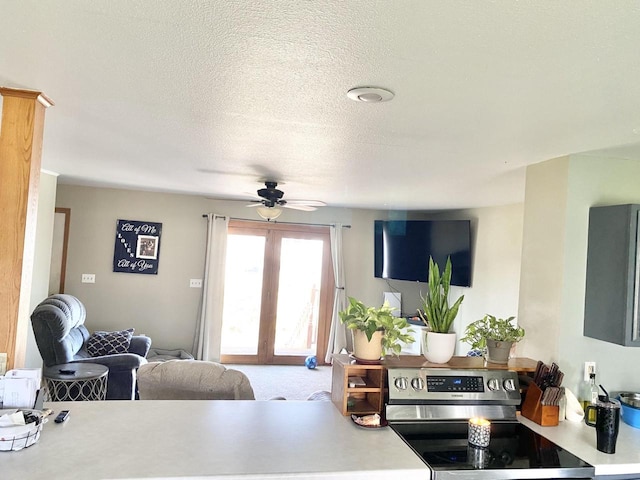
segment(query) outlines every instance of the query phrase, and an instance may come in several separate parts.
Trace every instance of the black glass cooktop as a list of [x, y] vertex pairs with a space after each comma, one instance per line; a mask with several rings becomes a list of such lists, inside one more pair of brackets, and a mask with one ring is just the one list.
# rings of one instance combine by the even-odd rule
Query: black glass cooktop
[[484, 449], [470, 446], [467, 440], [468, 428], [466, 422], [428, 422], [428, 426], [420, 422], [404, 424], [392, 424], [392, 427], [403, 439], [433, 470], [435, 479], [448, 478], [445, 472], [455, 473], [457, 479], [466, 471], [473, 474], [473, 478], [517, 478], [519, 474], [524, 478], [588, 478], [593, 476], [593, 467], [569, 452], [518, 422], [492, 423], [490, 445]]

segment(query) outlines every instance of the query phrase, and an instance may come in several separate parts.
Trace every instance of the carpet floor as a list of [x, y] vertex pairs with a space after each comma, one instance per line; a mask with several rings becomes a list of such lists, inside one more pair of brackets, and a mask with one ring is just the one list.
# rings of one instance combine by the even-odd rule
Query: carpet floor
[[256, 400], [267, 400], [277, 397], [283, 397], [288, 400], [305, 400], [313, 393], [319, 391], [331, 392], [331, 365], [319, 366], [314, 369], [309, 369], [303, 366], [225, 364], [226, 367], [241, 371], [247, 375], [253, 388]]

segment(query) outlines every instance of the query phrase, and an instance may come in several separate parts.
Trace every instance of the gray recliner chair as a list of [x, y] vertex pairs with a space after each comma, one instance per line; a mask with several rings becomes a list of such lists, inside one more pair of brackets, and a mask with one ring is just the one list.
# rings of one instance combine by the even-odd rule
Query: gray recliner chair
[[37, 345], [46, 367], [67, 363], [84, 362], [101, 364], [109, 368], [107, 387], [107, 400], [133, 400], [136, 396], [136, 379], [137, 369], [148, 361], [145, 358], [151, 345], [151, 338], [144, 336], [133, 336], [127, 353], [121, 353], [91, 357], [85, 348], [90, 335], [84, 324], [86, 317], [86, 309], [80, 300], [69, 294], [55, 294], [45, 299], [35, 308], [31, 316], [32, 325]]

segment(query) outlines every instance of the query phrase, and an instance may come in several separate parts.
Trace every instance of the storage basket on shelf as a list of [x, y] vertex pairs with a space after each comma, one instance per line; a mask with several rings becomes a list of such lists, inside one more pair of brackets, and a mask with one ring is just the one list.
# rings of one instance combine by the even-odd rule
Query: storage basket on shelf
[[[27, 423], [24, 425], [14, 425], [4, 426], [0, 425], [0, 451], [17, 451], [35, 444], [39, 439], [45, 420], [41, 412], [37, 410], [19, 409], [18, 412], [22, 412]], [[0, 415], [7, 413], [16, 413], [16, 409], [8, 410], [0, 411]]]

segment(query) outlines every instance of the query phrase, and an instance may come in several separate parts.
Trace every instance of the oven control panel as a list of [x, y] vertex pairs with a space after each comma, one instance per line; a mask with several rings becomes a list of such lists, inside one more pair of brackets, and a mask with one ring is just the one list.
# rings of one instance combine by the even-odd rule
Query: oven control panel
[[404, 403], [416, 401], [426, 403], [432, 401], [439, 402], [470, 402], [497, 403], [508, 405], [517, 405], [520, 401], [519, 383], [516, 372], [505, 370], [471, 370], [436, 368], [402, 368], [388, 368], [389, 402], [397, 401]]
[[449, 375], [441, 375], [439, 376], [430, 376], [426, 377], [426, 383], [427, 391], [432, 392], [484, 392], [484, 380], [482, 376], [471, 376]]

